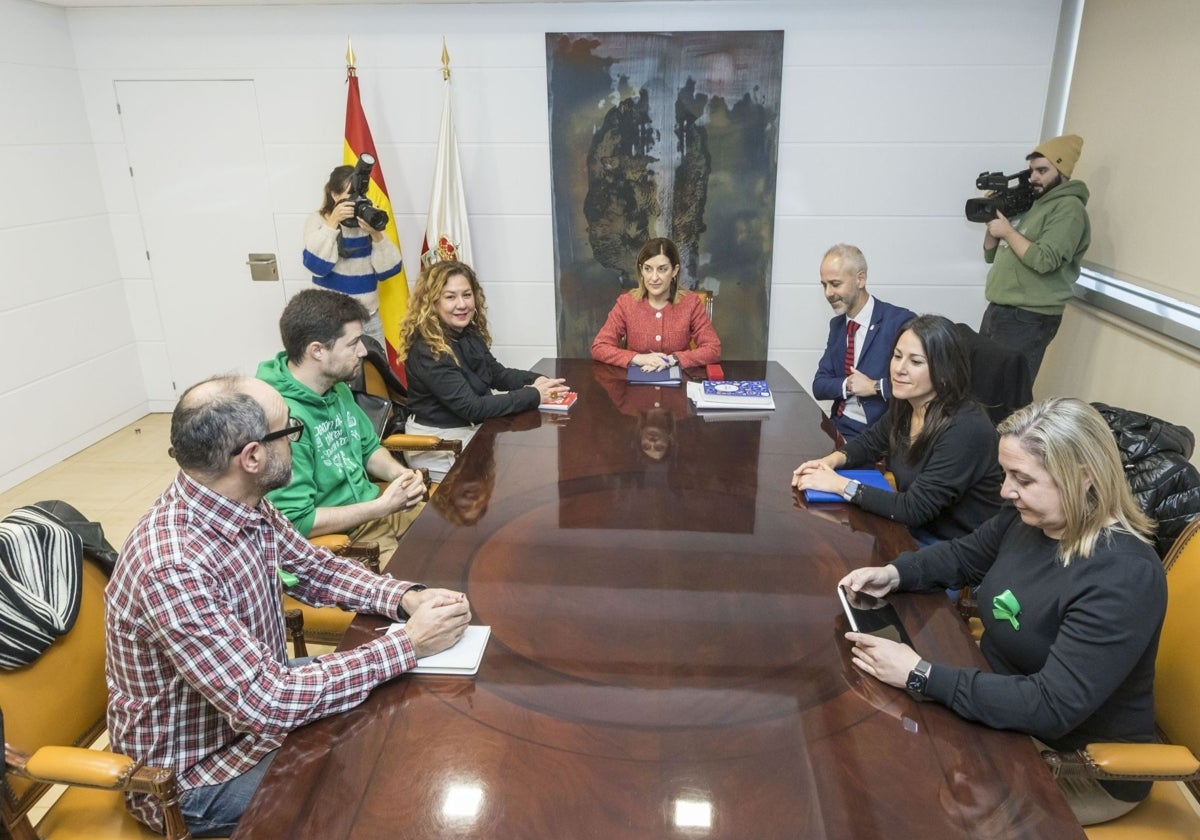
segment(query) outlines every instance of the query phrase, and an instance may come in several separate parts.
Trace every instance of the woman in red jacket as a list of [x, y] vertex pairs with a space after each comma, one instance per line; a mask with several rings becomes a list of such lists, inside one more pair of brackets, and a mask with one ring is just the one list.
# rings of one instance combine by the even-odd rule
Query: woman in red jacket
[[590, 348], [593, 359], [622, 367], [637, 365], [646, 371], [659, 370], [675, 364], [686, 368], [720, 362], [721, 343], [712, 326], [701, 297], [679, 287], [680, 255], [675, 243], [665, 238], [656, 238], [646, 242], [637, 255], [638, 287], [620, 296]]

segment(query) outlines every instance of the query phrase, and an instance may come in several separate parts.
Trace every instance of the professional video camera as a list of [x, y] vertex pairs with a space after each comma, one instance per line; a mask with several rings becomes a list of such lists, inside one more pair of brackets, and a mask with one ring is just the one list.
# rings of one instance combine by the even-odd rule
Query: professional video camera
[[[976, 180], [976, 189], [990, 191], [992, 195], [966, 200], [965, 214], [968, 221], [985, 223], [995, 219], [997, 211], [1010, 218], [1025, 212], [1033, 205], [1035, 197], [1029, 183], [1030, 169], [1010, 175], [1006, 175], [1000, 172], [982, 172]], [[1014, 178], [1019, 182], [1014, 186], [1009, 185]]]
[[388, 225], [389, 217], [386, 212], [375, 207], [367, 195], [370, 184], [370, 174], [376, 162], [372, 155], [364, 153], [360, 155], [349, 181], [350, 191], [346, 200], [354, 204], [354, 215], [341, 223], [351, 227], [359, 227], [359, 218], [372, 228], [381, 231]]

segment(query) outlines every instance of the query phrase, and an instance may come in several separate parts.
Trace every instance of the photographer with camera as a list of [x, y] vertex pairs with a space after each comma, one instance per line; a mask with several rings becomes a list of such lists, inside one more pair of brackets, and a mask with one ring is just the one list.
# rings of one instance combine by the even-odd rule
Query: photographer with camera
[[987, 224], [984, 240], [984, 259], [991, 265], [984, 292], [989, 303], [982, 320], [980, 334], [1023, 353], [1029, 365], [1031, 380], [1036, 378], [1046, 348], [1057, 332], [1065, 304], [1073, 295], [1072, 287], [1079, 277], [1082, 258], [1090, 243], [1090, 223], [1085, 207], [1090, 194], [1084, 182], [1069, 180], [1084, 143], [1079, 135], [1065, 135], [1042, 142], [1026, 159], [1030, 164], [1028, 183], [1034, 198], [1032, 206], [1013, 224], [999, 209]]
[[375, 159], [364, 153], [355, 166], [343, 165], [333, 169], [324, 188], [324, 200], [320, 210], [307, 219], [304, 232], [303, 265], [312, 272], [314, 285], [351, 295], [368, 310], [369, 319], [364, 325], [364, 332], [384, 344], [382, 325], [379, 316], [378, 284], [400, 273], [402, 267], [400, 250], [383, 232], [389, 221], [387, 213], [375, 207], [366, 196]]

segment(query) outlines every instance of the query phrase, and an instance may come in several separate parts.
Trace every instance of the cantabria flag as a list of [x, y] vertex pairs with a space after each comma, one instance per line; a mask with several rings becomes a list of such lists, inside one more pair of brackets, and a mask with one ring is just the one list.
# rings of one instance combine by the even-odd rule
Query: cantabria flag
[[421, 252], [422, 267], [444, 260], [458, 260], [475, 268], [470, 241], [464, 190], [461, 177], [458, 149], [453, 120], [452, 96], [448, 52], [444, 43], [442, 58], [445, 92], [434, 177], [425, 235]]

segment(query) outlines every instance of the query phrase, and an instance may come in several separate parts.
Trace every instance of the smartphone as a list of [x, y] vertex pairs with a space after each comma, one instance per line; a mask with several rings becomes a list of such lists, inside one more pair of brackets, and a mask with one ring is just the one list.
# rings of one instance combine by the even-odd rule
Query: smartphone
[[911, 642], [894, 607], [884, 599], [862, 593], [853, 593], [842, 585], [838, 585], [838, 594], [852, 631], [874, 635], [912, 646]]

